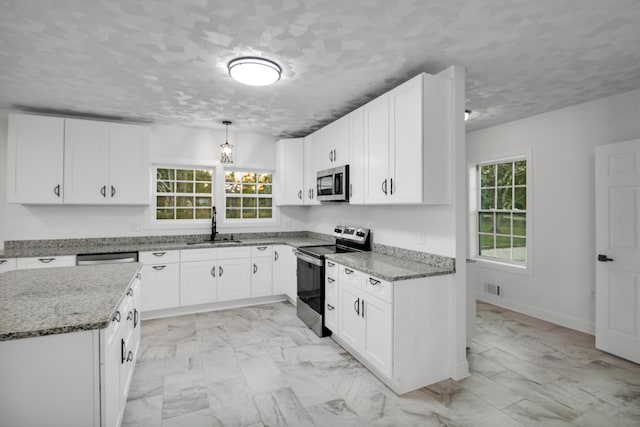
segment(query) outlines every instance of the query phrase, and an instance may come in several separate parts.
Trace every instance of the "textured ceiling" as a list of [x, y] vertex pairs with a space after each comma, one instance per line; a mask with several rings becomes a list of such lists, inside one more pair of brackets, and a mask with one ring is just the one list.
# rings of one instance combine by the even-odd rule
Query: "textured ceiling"
[[[223, 119], [233, 120], [233, 127], [279, 136], [303, 136], [422, 71], [435, 73], [455, 63], [467, 68], [467, 107], [475, 111], [466, 129], [477, 129], [610, 95], [640, 88], [640, 0], [357, 0], [283, 0], [261, 1], [227, 0], [131, 0], [109, 1], [85, 0], [0, 0], [0, 108], [87, 114], [176, 125], [218, 127]], [[228, 78], [226, 63], [237, 56], [265, 56], [282, 65], [284, 78], [271, 87], [245, 87]]]

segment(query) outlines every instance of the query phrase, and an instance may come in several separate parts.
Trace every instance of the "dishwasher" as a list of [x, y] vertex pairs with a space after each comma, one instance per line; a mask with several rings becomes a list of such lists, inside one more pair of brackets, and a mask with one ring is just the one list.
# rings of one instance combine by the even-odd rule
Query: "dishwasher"
[[103, 253], [85, 254], [78, 254], [76, 258], [76, 265], [80, 266], [89, 265], [124, 263], [131, 263], [138, 262], [138, 251], [132, 252]]

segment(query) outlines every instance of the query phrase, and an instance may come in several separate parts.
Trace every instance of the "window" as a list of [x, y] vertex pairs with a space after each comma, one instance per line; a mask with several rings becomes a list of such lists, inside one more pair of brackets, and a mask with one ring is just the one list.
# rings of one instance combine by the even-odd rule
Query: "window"
[[520, 265], [527, 265], [527, 162], [524, 158], [511, 161], [489, 163], [478, 165], [479, 198], [477, 233], [478, 243], [478, 257]]
[[268, 172], [257, 172], [225, 171], [225, 218], [232, 221], [249, 219], [254, 220], [271, 220], [273, 217], [273, 186], [272, 173]]
[[189, 169], [156, 167], [155, 218], [159, 221], [190, 221], [211, 219], [211, 212], [213, 204], [213, 169]]

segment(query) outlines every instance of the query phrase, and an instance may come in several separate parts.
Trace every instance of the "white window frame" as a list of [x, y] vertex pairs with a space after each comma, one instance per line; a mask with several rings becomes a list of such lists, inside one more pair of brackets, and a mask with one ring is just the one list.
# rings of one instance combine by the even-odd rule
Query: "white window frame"
[[[533, 249], [534, 245], [533, 232], [533, 181], [532, 176], [533, 162], [531, 149], [508, 155], [483, 158], [468, 164], [469, 190], [469, 250], [470, 258], [477, 262], [477, 266], [513, 273], [532, 275], [533, 267]], [[479, 235], [478, 224], [480, 200], [480, 191], [479, 168], [485, 165], [517, 161], [522, 160], [527, 161], [526, 182], [526, 262], [513, 262], [479, 255]]]
[[157, 201], [156, 197], [159, 195], [162, 196], [162, 193], [157, 193], [157, 169], [167, 169], [206, 170], [212, 171], [212, 205], [217, 206], [216, 202], [218, 198], [217, 184], [216, 167], [209, 165], [195, 165], [157, 164], [153, 164], [150, 171], [151, 177], [151, 184], [150, 219], [150, 224], [151, 228], [173, 228], [177, 229], [184, 228], [202, 228], [203, 225], [211, 223], [211, 219], [182, 219], [162, 220], [156, 218]]
[[[238, 225], [249, 226], [259, 226], [264, 225], [271, 226], [279, 223], [278, 214], [279, 212], [276, 205], [275, 189], [278, 184], [276, 180], [276, 174], [274, 170], [266, 168], [244, 167], [230, 167], [224, 169], [222, 175], [222, 184], [217, 188], [221, 188], [221, 198], [222, 198], [218, 212], [218, 218], [221, 218], [225, 225], [232, 226]], [[226, 172], [243, 172], [259, 174], [265, 174], [267, 173], [272, 175], [272, 191], [269, 196], [272, 201], [271, 207], [272, 213], [272, 218], [226, 218], [226, 211], [227, 208], [226, 203], [227, 196], [226, 189]], [[231, 195], [231, 197], [237, 197], [242, 199], [241, 195], [235, 196]]]

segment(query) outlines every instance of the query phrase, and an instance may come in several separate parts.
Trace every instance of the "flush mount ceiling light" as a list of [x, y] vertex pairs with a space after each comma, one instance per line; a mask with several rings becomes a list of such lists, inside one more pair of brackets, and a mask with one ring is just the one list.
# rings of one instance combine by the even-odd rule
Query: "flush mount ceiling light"
[[233, 145], [228, 143], [228, 126], [232, 124], [232, 122], [226, 120], [222, 122], [226, 127], [226, 136], [225, 143], [221, 145], [221, 158], [220, 163], [225, 164], [229, 164], [233, 163]]
[[464, 115], [464, 120], [467, 121], [468, 121], [472, 112], [472, 110], [466, 109]]
[[235, 80], [246, 85], [257, 86], [263, 86], [270, 85], [276, 82], [280, 79], [282, 70], [277, 64], [269, 60], [253, 57], [241, 57], [233, 60], [228, 63], [228, 67], [229, 75]]

